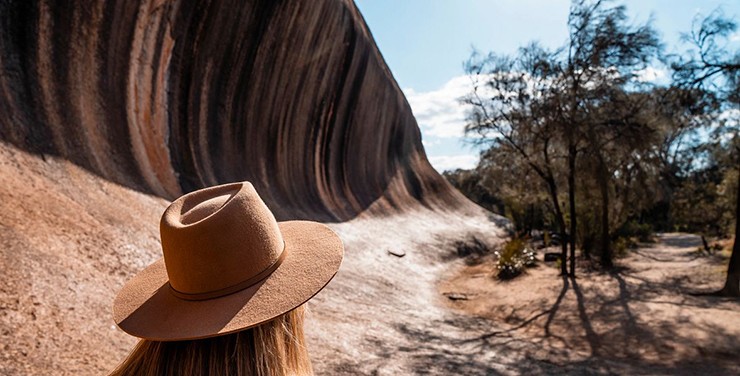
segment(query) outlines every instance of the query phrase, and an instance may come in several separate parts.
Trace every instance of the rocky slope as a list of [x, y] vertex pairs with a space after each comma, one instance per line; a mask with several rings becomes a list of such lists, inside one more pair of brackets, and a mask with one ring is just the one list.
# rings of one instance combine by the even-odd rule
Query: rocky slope
[[[418, 128], [406, 100], [388, 70], [353, 2], [347, 0], [293, 1], [56, 1], [0, 1], [0, 274], [0, 374], [105, 374], [120, 360], [135, 341], [114, 327], [109, 310], [114, 294], [127, 279], [159, 256], [158, 219], [170, 199], [202, 186], [250, 179], [279, 219], [308, 218], [332, 223], [348, 244], [345, 264], [334, 282], [315, 301], [309, 335], [318, 372], [365, 373], [382, 368], [383, 352], [401, 345], [412, 349], [418, 341], [397, 330], [445, 319], [445, 307], [434, 302], [434, 284], [446, 258], [440, 247], [472, 230], [498, 237], [486, 214], [459, 195], [431, 167], [425, 157]], [[408, 362], [385, 367], [391, 373], [411, 373], [417, 367], [410, 356]], [[401, 259], [387, 254], [390, 248], [403, 248], [409, 255]]]
[[110, 181], [169, 200], [197, 188], [231, 181], [250, 180], [279, 211], [279, 218], [307, 217], [339, 222], [353, 217], [378, 200], [383, 200], [382, 211], [401, 210], [411, 202], [445, 206], [462, 202], [427, 163], [420, 140], [420, 133], [407, 102], [392, 77], [355, 5], [349, 0], [295, 1], [100, 1], [47, 2], [43, 1], [12, 1], [0, 3], [0, 89], [0, 139], [35, 154], [60, 156]]

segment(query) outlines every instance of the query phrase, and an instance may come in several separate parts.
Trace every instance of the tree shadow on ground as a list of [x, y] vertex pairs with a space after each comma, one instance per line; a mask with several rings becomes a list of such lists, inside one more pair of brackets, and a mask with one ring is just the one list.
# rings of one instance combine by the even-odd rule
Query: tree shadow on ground
[[[695, 247], [683, 252], [679, 257], [683, 257], [679, 262], [690, 262], [699, 259], [703, 259], [705, 263], [713, 265], [725, 265], [730, 255], [725, 255], [721, 252], [713, 252], [707, 253], [698, 247]], [[630, 251], [631, 253], [650, 260], [658, 262], [676, 262], [677, 260], [668, 256], [661, 257], [658, 255], [651, 254], [651, 249], [639, 248]]]
[[[736, 355], [740, 350], [740, 343], [722, 327], [709, 322], [693, 321], [681, 314], [676, 321], [661, 317], [647, 317], [644, 309], [637, 312], [637, 305], [646, 303], [669, 304], [688, 309], [715, 309], [732, 310], [734, 307], [714, 307], [719, 301], [686, 297], [676, 301], [660, 299], [668, 291], [674, 291], [681, 286], [681, 277], [667, 278], [662, 281], [642, 281], [627, 268], [601, 274], [605, 282], [617, 284], [618, 293], [604, 293], [593, 285], [581, 286], [578, 279], [561, 278], [561, 287], [554, 301], [532, 303], [528, 309], [513, 309], [511, 314], [500, 322], [474, 317], [454, 315], [445, 320], [428, 323], [422, 326], [400, 323], [393, 327], [409, 341], [405, 344], [391, 344], [372, 338], [366, 338], [383, 358], [392, 361], [398, 357], [407, 361], [415, 374], [453, 374], [476, 375], [520, 374], [636, 374], [725, 375], [739, 372]], [[702, 333], [710, 341], [696, 341], [696, 332]], [[692, 330], [681, 330], [689, 325]], [[522, 310], [528, 311], [520, 318]]]
[[702, 246], [701, 238], [693, 234], [674, 234], [671, 236], [660, 236], [660, 242], [668, 246], [678, 248], [694, 248]]

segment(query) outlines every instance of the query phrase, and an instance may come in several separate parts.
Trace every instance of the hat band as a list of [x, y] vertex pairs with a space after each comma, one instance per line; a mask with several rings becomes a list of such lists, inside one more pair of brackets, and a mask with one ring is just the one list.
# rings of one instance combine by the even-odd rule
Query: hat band
[[266, 278], [280, 266], [286, 257], [287, 251], [284, 245], [283, 250], [277, 260], [270, 266], [258, 274], [250, 278], [235, 285], [225, 288], [209, 292], [193, 294], [191, 293], [185, 293], [178, 291], [168, 282], [171, 292], [177, 297], [182, 299], [195, 301], [213, 299], [234, 293], [250, 287]]

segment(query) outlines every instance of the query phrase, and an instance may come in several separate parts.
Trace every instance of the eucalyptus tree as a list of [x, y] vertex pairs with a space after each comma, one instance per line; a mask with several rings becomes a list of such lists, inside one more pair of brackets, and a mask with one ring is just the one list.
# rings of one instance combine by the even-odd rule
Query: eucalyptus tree
[[678, 84], [691, 88], [713, 92], [721, 99], [719, 110], [719, 114], [712, 130], [713, 136], [709, 141], [720, 143], [728, 150], [727, 162], [734, 165], [737, 177], [737, 186], [735, 210], [735, 241], [731, 255], [725, 285], [717, 294], [732, 296], [740, 296], [740, 243], [737, 238], [740, 233], [740, 180], [740, 50], [730, 48], [729, 39], [737, 30], [738, 26], [735, 20], [725, 17], [719, 9], [704, 18], [696, 18], [692, 30], [683, 36], [684, 41], [688, 42], [691, 47], [683, 56], [675, 56], [672, 64], [674, 81]]
[[[612, 267], [609, 230], [609, 185], [613, 178], [606, 163], [606, 150], [635, 148], [640, 136], [633, 137], [640, 127], [622, 125], [635, 124], [632, 120], [641, 109], [642, 101], [620, 101], [626, 91], [640, 86], [640, 72], [647, 68], [658, 56], [660, 49], [660, 42], [649, 22], [641, 25], [629, 25], [625, 6], [609, 6], [607, 1], [581, 1], [573, 1], [568, 20], [570, 35], [567, 47], [567, 62], [564, 73], [567, 89], [560, 114], [567, 148], [568, 193], [571, 218], [571, 234], [577, 231], [576, 188], [577, 161], [581, 152], [588, 152], [587, 158], [596, 163], [601, 201], [601, 223], [602, 233], [600, 245], [602, 257], [602, 265], [607, 268]], [[574, 263], [575, 237], [571, 237], [571, 263]], [[632, 150], [626, 150], [623, 154], [632, 154]], [[572, 264], [571, 273], [575, 272]]]
[[[548, 195], [557, 227], [564, 240], [568, 234], [564, 212], [560, 200], [561, 180], [558, 174], [563, 168], [557, 164], [563, 159], [559, 145], [559, 132], [555, 121], [557, 93], [562, 69], [557, 58], [558, 53], [547, 50], [535, 43], [519, 49], [518, 55], [513, 57], [490, 54], [483, 56], [474, 53], [465, 65], [466, 72], [473, 78], [473, 91], [462, 99], [470, 108], [466, 133], [474, 142], [487, 148], [483, 154], [482, 163], [491, 163], [491, 159], [502, 159], [510, 162], [512, 166], [533, 171], [544, 187]], [[566, 275], [567, 242], [561, 242], [561, 273]]]
[[[604, 154], [594, 153], [600, 145], [626, 145], [618, 140], [601, 137], [601, 131], [594, 128], [598, 124], [608, 127], [612, 123], [604, 118], [605, 112], [601, 111], [610, 94], [639, 86], [638, 74], [658, 55], [660, 44], [655, 31], [648, 23], [641, 25], [629, 25], [625, 6], [610, 6], [607, 1], [591, 1], [581, 0], [572, 2], [568, 20], [569, 38], [562, 47], [554, 51], [547, 50], [534, 43], [522, 48], [513, 56], [490, 54], [484, 56], [474, 53], [465, 65], [466, 71], [473, 79], [474, 90], [462, 100], [470, 108], [466, 132], [474, 141], [487, 147], [489, 155], [513, 155], [520, 163], [521, 167], [533, 170], [542, 182], [548, 193], [558, 228], [570, 247], [570, 274], [575, 275], [575, 255], [578, 220], [576, 196], [580, 157], [594, 158]], [[562, 244], [562, 273], [566, 274], [567, 245]], [[563, 186], [567, 186], [567, 220], [561, 197]], [[602, 254], [607, 255], [604, 266], [609, 267], [611, 262], [606, 241]], [[607, 185], [611, 177], [604, 173], [601, 177]], [[601, 193], [608, 205], [608, 190]]]

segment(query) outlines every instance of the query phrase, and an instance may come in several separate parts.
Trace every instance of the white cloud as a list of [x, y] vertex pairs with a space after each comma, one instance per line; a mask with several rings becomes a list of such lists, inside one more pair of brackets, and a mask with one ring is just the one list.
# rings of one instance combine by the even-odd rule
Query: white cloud
[[441, 145], [441, 140], [437, 138], [431, 138], [429, 139], [422, 139], [422, 143], [426, 150], [427, 149], [431, 147]]
[[719, 115], [720, 120], [727, 121], [731, 121], [737, 122], [740, 117], [740, 109], [733, 108], [731, 109], [727, 109], [721, 112]]
[[420, 127], [425, 135], [442, 138], [463, 138], [465, 125], [466, 109], [464, 105], [458, 102], [460, 98], [472, 91], [472, 82], [468, 76], [459, 76], [451, 79], [440, 88], [436, 90], [425, 92], [418, 92], [411, 88], [406, 88], [404, 92]]
[[722, 142], [727, 142], [731, 140], [735, 137], [737, 133], [740, 128], [740, 109], [728, 109], [719, 114], [718, 120], [724, 124], [728, 129], [722, 136]]
[[729, 38], [730, 41], [733, 42], [740, 42], [740, 32], [735, 32], [737, 33], [732, 34]]
[[637, 81], [642, 82], [654, 82], [663, 80], [667, 78], [667, 73], [665, 69], [652, 67], [649, 66], [641, 70], [635, 71]]
[[[424, 147], [437, 146], [437, 142], [431, 140], [448, 139], [456, 139], [461, 140], [466, 138], [464, 130], [466, 123], [466, 114], [469, 107], [459, 102], [461, 98], [471, 93], [474, 87], [473, 77], [466, 75], [461, 75], [452, 78], [439, 88], [435, 90], [421, 92], [409, 87], [403, 90], [424, 137]], [[647, 67], [636, 72], [638, 80], [642, 82], [662, 82], [668, 78], [668, 73], [665, 68], [657, 67]], [[492, 94], [492, 89], [484, 84], [477, 90], [484, 95]], [[479, 83], [486, 80], [486, 76], [476, 77]]]
[[[484, 74], [474, 76], [463, 75], [454, 77], [448, 81], [439, 89], [423, 92], [418, 92], [412, 88], [407, 88], [403, 90], [421, 130], [423, 135], [432, 137], [450, 139], [462, 139], [466, 137], [464, 130], [466, 123], [466, 114], [469, 107], [459, 102], [464, 97], [472, 93], [477, 81], [477, 94], [485, 97], [494, 95], [497, 91], [484, 83], [493, 76]], [[534, 90], [534, 84], [530, 81], [528, 84], [530, 91]], [[533, 96], [538, 94], [532, 91]], [[516, 95], [514, 92], [508, 95]]]
[[454, 170], [459, 168], [464, 169], [471, 169], [476, 167], [479, 158], [476, 155], [465, 154], [461, 155], [450, 155], [430, 156], [429, 160], [433, 167], [440, 173], [447, 170]]

